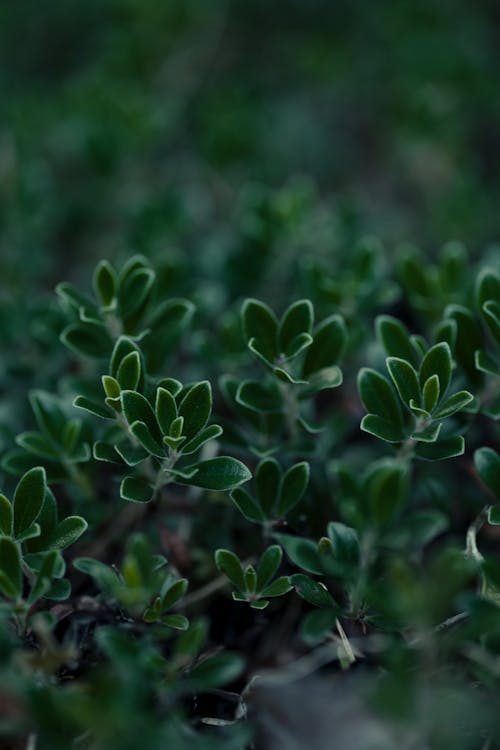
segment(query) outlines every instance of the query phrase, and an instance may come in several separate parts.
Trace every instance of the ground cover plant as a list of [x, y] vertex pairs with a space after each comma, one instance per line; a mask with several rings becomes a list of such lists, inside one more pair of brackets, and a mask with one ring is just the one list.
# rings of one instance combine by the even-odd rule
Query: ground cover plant
[[[62, 372], [51, 391], [35, 389], [29, 393], [31, 414], [2, 456], [5, 494], [0, 495], [1, 730], [8, 747], [53, 748], [133, 748], [142, 740], [150, 747], [300, 747], [301, 723], [325, 742], [313, 713], [333, 700], [336, 726], [327, 740], [344, 747], [489, 748], [498, 747], [498, 688], [500, 572], [497, 525], [500, 521], [500, 462], [497, 421], [500, 415], [500, 275], [494, 265], [473, 264], [457, 243], [445, 246], [435, 267], [423, 266], [417, 250], [400, 249], [395, 277], [389, 276], [380, 243], [365, 238], [342, 264], [360, 301], [365, 290], [391, 288], [389, 305], [374, 294], [353, 314], [337, 294], [323, 298], [330, 277], [305, 269], [300, 280], [308, 294], [275, 310], [257, 298], [238, 299], [222, 322], [207, 321], [191, 300], [169, 294], [165, 279], [143, 255], [132, 256], [120, 268], [101, 260], [83, 290], [65, 281], [56, 286], [59, 327], [52, 331]], [[205, 366], [211, 380], [197, 378]]]

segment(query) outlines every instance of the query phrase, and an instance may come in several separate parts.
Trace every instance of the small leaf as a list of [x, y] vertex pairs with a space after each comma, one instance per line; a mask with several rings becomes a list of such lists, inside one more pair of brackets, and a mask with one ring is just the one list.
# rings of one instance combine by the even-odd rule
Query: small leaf
[[488, 523], [494, 525], [500, 525], [500, 506], [496, 505], [497, 506], [491, 506], [488, 511]]
[[100, 301], [102, 305], [106, 307], [110, 306], [116, 296], [118, 287], [118, 281], [116, 273], [114, 269], [108, 261], [102, 259], [97, 266], [94, 273], [93, 285], [96, 296]]
[[333, 598], [326, 588], [322, 583], [318, 582], [303, 574], [295, 574], [290, 577], [290, 581], [298, 594], [305, 600], [317, 607], [326, 608], [337, 608], [338, 606]]
[[233, 502], [245, 518], [250, 521], [256, 523], [261, 523], [266, 520], [266, 517], [259, 505], [251, 495], [247, 491], [240, 487], [233, 490], [230, 496]]
[[237, 392], [236, 397], [237, 402], [251, 410], [260, 413], [276, 413], [280, 412], [283, 406], [283, 401], [281, 393], [274, 385], [270, 386], [254, 381], [243, 381], [240, 385]]
[[42, 508], [46, 490], [46, 475], [44, 467], [35, 467], [26, 473], [21, 479], [16, 488], [13, 501], [13, 527], [15, 535], [17, 536], [32, 524], [37, 518]]
[[154, 439], [150, 431], [144, 422], [136, 421], [130, 427], [130, 431], [139, 442], [143, 448], [151, 454], [159, 458], [165, 458], [165, 451], [162, 446]]
[[474, 456], [474, 461], [476, 469], [481, 479], [491, 492], [500, 500], [500, 456], [494, 449], [487, 447], [482, 447], [475, 451]]
[[99, 403], [79, 394], [73, 401], [73, 406], [80, 408], [96, 416], [106, 419], [113, 419], [113, 413]]
[[203, 429], [193, 438], [184, 444], [180, 450], [183, 455], [188, 455], [196, 452], [206, 443], [220, 436], [223, 432], [222, 428], [218, 425], [214, 424]]
[[316, 328], [313, 335], [313, 342], [307, 350], [302, 373], [306, 378], [314, 373], [337, 364], [343, 355], [346, 347], [348, 338], [346, 326], [343, 318], [339, 315], [333, 315], [321, 322]]
[[420, 397], [420, 388], [417, 373], [411, 364], [405, 360], [395, 357], [387, 357], [386, 364], [392, 379], [403, 402], [408, 406], [412, 399], [419, 403]]
[[423, 404], [425, 408], [429, 413], [434, 409], [438, 402], [440, 397], [440, 383], [438, 375], [434, 374], [425, 381], [423, 388]]
[[254, 346], [269, 363], [274, 363], [277, 356], [278, 322], [273, 312], [268, 306], [256, 299], [248, 299], [243, 303], [242, 314], [242, 319], [243, 331], [246, 341], [249, 342], [254, 338]]
[[376, 320], [376, 333], [383, 346], [388, 356], [398, 358], [406, 361], [414, 365], [418, 364], [416, 351], [411, 342], [408, 330], [399, 320], [391, 316], [385, 315], [379, 315]]
[[362, 402], [368, 412], [378, 416], [397, 427], [402, 426], [402, 414], [400, 404], [393, 388], [388, 380], [376, 371], [369, 368], [362, 368], [358, 375], [358, 388]]
[[441, 430], [442, 424], [440, 423], [431, 423], [418, 432], [412, 433], [411, 438], [417, 441], [428, 443], [434, 443], [438, 438]]
[[171, 424], [177, 416], [177, 408], [174, 396], [170, 391], [162, 387], [157, 387], [155, 410], [157, 419], [161, 430], [164, 435], [169, 435]]
[[43, 458], [54, 459], [58, 458], [57, 452], [49, 441], [41, 434], [37, 432], [23, 432], [15, 437], [16, 443], [28, 451]]
[[0, 590], [9, 598], [16, 599], [21, 596], [22, 586], [21, 557], [18, 545], [8, 537], [0, 537]]
[[433, 443], [419, 443], [415, 450], [415, 454], [420, 458], [427, 460], [438, 460], [450, 458], [463, 455], [465, 447], [465, 442], [463, 436], [457, 436], [440, 440]]
[[266, 516], [270, 515], [275, 504], [279, 497], [281, 478], [281, 469], [275, 458], [267, 457], [260, 461], [255, 472], [255, 488], [257, 497], [261, 508]]
[[183, 434], [189, 439], [198, 434], [206, 425], [209, 419], [212, 409], [212, 395], [210, 383], [207, 381], [202, 381], [192, 386], [185, 395], [180, 404], [178, 410], [178, 414], [184, 418]]
[[13, 512], [11, 503], [5, 495], [0, 494], [0, 532], [5, 535], [10, 535], [12, 531]]
[[425, 383], [432, 375], [437, 374], [439, 378], [440, 389], [440, 393], [443, 398], [448, 388], [451, 378], [452, 362], [450, 346], [445, 342], [440, 342], [429, 349], [421, 363], [419, 375], [422, 388]]
[[62, 342], [69, 348], [77, 354], [90, 357], [99, 358], [108, 355], [112, 343], [109, 334], [103, 325], [95, 323], [88, 322], [84, 324], [77, 324], [71, 325], [65, 328], [60, 337]]
[[257, 579], [256, 583], [258, 591], [261, 591], [275, 575], [281, 564], [283, 552], [279, 545], [272, 545], [266, 549], [261, 558], [257, 570]]
[[243, 671], [245, 663], [242, 657], [238, 654], [225, 651], [200, 661], [189, 673], [188, 678], [193, 688], [205, 691], [220, 687], [237, 679]]
[[338, 610], [333, 608], [326, 608], [324, 609], [319, 609], [308, 612], [301, 623], [300, 632], [301, 637], [306, 644], [310, 646], [314, 646], [323, 641], [335, 626]]
[[277, 509], [279, 515], [284, 516], [294, 508], [299, 503], [303, 496], [307, 487], [309, 480], [309, 465], [306, 461], [296, 464], [287, 471], [283, 477]]
[[135, 502], [148, 502], [152, 499], [153, 493], [152, 487], [144, 481], [135, 477], [129, 476], [122, 481], [120, 489], [120, 495], [123, 499]]
[[270, 598], [284, 595], [285, 594], [292, 590], [293, 587], [290, 582], [290, 578], [287, 576], [282, 576], [276, 580], [268, 586], [263, 589], [259, 594], [263, 597]]
[[38, 523], [33, 523], [19, 534], [15, 538], [18, 543], [20, 543], [29, 540], [34, 539], [40, 536], [41, 531], [40, 527]]
[[294, 564], [310, 573], [317, 574], [322, 574], [324, 571], [316, 544], [311, 540], [296, 536], [292, 536], [287, 534], [274, 534], [274, 536], [283, 548], [290, 559]]
[[213, 459], [210, 459], [185, 468], [186, 471], [196, 469], [196, 474], [191, 478], [185, 480], [179, 477], [177, 481], [210, 490], [227, 490], [232, 489], [245, 482], [251, 478], [251, 474], [247, 467], [240, 461], [231, 457], [220, 456]]
[[189, 628], [189, 620], [185, 616], [178, 614], [169, 614], [161, 618], [161, 623], [176, 630], [185, 631]]
[[148, 400], [143, 395], [131, 390], [123, 390], [121, 396], [121, 401], [124, 414], [129, 425], [139, 422], [145, 423], [155, 440], [160, 441], [161, 435], [155, 414]]
[[185, 595], [188, 587], [188, 583], [187, 579], [180, 579], [175, 581], [161, 597], [161, 606], [162, 610], [166, 610], [170, 608]]
[[279, 343], [280, 351], [285, 354], [296, 337], [303, 333], [310, 334], [312, 329], [314, 317], [314, 310], [310, 300], [304, 299], [291, 304], [284, 313], [279, 328]]
[[129, 273], [121, 281], [119, 295], [120, 307], [124, 318], [128, 319], [140, 309], [146, 301], [151, 291], [156, 278], [156, 274], [151, 268], [145, 267], [137, 267]]
[[245, 591], [246, 588], [244, 572], [241, 563], [236, 555], [231, 551], [224, 549], [218, 549], [215, 553], [215, 562], [220, 572], [224, 573], [233, 584], [241, 591]]
[[[140, 382], [141, 376], [141, 359], [138, 351], [132, 351], [123, 358], [118, 368], [116, 378], [122, 390], [130, 390], [135, 391]], [[116, 397], [120, 396], [118, 393]]]
[[87, 528], [88, 525], [85, 519], [79, 516], [68, 516], [60, 522], [51, 535], [48, 546], [52, 549], [63, 549], [77, 541]]
[[449, 397], [439, 408], [434, 415], [435, 420], [450, 416], [455, 413], [462, 410], [466, 406], [471, 403], [474, 399], [473, 395], [469, 391], [462, 390]]
[[375, 414], [367, 414], [362, 420], [359, 428], [363, 431], [373, 435], [389, 443], [399, 443], [405, 439], [405, 434], [400, 426], [395, 425], [387, 420]]

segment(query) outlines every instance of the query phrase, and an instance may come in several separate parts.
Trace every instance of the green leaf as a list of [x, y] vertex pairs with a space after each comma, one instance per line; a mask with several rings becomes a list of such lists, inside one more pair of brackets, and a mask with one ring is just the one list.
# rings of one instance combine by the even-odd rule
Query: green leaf
[[281, 564], [283, 552], [279, 545], [272, 545], [266, 549], [261, 558], [257, 570], [257, 577], [256, 586], [258, 591], [261, 591], [275, 575]]
[[233, 552], [225, 549], [218, 549], [215, 553], [215, 562], [220, 572], [224, 573], [233, 584], [241, 591], [245, 591], [246, 589], [245, 578], [243, 568], [239, 559]]
[[301, 500], [306, 490], [309, 480], [310, 471], [308, 462], [303, 462], [293, 465], [285, 474], [281, 486], [280, 495], [277, 507], [278, 516], [284, 516], [294, 508]]
[[438, 460], [450, 458], [463, 455], [465, 447], [465, 442], [463, 436], [456, 436], [439, 440], [433, 443], [419, 443], [415, 450], [415, 454], [420, 458], [427, 460]]
[[93, 456], [96, 460], [111, 463], [120, 463], [121, 456], [117, 453], [114, 447], [102, 441], [96, 441], [93, 446]]
[[275, 504], [279, 497], [281, 480], [281, 469], [275, 458], [267, 457], [260, 461], [255, 472], [255, 491], [261, 508], [265, 515], [269, 517]]
[[93, 284], [96, 297], [100, 300], [102, 305], [106, 307], [110, 306], [116, 296], [118, 287], [118, 281], [116, 273], [114, 269], [108, 261], [102, 259], [97, 266], [94, 273]]
[[290, 582], [290, 578], [287, 576], [282, 576], [266, 587], [259, 593], [263, 597], [270, 598], [274, 597], [281, 596], [289, 592], [293, 587]]
[[113, 412], [99, 403], [79, 394], [73, 401], [73, 406], [80, 408], [96, 416], [106, 419], [113, 419]]
[[500, 344], [500, 304], [495, 300], [490, 300], [485, 302], [482, 308], [483, 315], [491, 333], [498, 343]]
[[16, 443], [28, 451], [43, 458], [54, 459], [58, 458], [57, 452], [49, 441], [41, 434], [37, 432], [23, 432], [15, 437]]
[[482, 447], [475, 451], [474, 456], [474, 461], [476, 469], [481, 479], [491, 492], [500, 500], [500, 456], [494, 449], [487, 447]]
[[324, 608], [338, 608], [337, 604], [322, 582], [315, 581], [308, 576], [303, 574], [295, 574], [290, 577], [290, 581], [300, 597], [317, 607]]
[[195, 437], [188, 441], [180, 448], [180, 452], [184, 455], [188, 455], [196, 452], [206, 443], [218, 437], [223, 433], [223, 429], [218, 425], [214, 424], [209, 426], [208, 426], [199, 432]]
[[[459, 305], [451, 305], [445, 311], [446, 317], [456, 321], [457, 329], [457, 338], [454, 353], [456, 359], [464, 369], [473, 382], [477, 382], [479, 374], [475, 367], [475, 351], [483, 346], [483, 335], [479, 322], [467, 308]], [[441, 396], [444, 395], [443, 388], [441, 388]]]
[[261, 523], [266, 520], [266, 517], [259, 505], [251, 495], [245, 490], [239, 487], [232, 491], [230, 496], [233, 502], [245, 518], [250, 521], [256, 523]]
[[455, 413], [463, 409], [474, 400], [474, 396], [469, 391], [462, 390], [452, 395], [443, 403], [441, 405], [434, 415], [435, 420], [450, 416]]
[[108, 332], [104, 326], [97, 323], [88, 322], [84, 323], [71, 325], [65, 328], [61, 335], [61, 341], [69, 348], [77, 354], [89, 357], [99, 358], [107, 355], [111, 347], [112, 342]]
[[168, 390], [162, 387], [157, 387], [155, 410], [157, 419], [161, 430], [164, 435], [169, 435], [171, 424], [177, 416], [177, 408], [174, 395]]
[[500, 366], [493, 357], [489, 355], [486, 351], [482, 350], [477, 350], [475, 353], [475, 362], [476, 368], [482, 372], [496, 376], [500, 375]]
[[178, 614], [170, 614], [161, 617], [161, 623], [176, 630], [182, 631], [186, 631], [189, 626], [189, 620], [185, 616]]
[[374, 370], [367, 368], [362, 368], [358, 375], [358, 388], [362, 402], [366, 409], [369, 413], [380, 417], [386, 422], [400, 428], [402, 424], [402, 414], [400, 404], [395, 392], [389, 381], [383, 376]]
[[289, 357], [289, 349], [297, 336], [304, 333], [310, 334], [312, 329], [314, 318], [314, 310], [311, 301], [306, 299], [302, 299], [293, 303], [288, 307], [283, 316], [279, 328], [279, 343], [280, 351]]
[[128, 476], [122, 481], [120, 489], [120, 498], [134, 502], [149, 502], [153, 496], [153, 489], [149, 484], [142, 480], [132, 476]]
[[243, 671], [245, 663], [242, 657], [238, 654], [225, 651], [209, 657], [200, 662], [189, 672], [188, 677], [193, 689], [204, 691], [220, 687], [237, 679]]
[[373, 464], [365, 481], [365, 490], [368, 497], [370, 508], [374, 518], [379, 525], [387, 524], [399, 515], [406, 499], [407, 483], [408, 476], [406, 467], [393, 461], [384, 460], [378, 464]]
[[48, 546], [52, 549], [63, 549], [77, 541], [87, 528], [88, 525], [85, 519], [79, 516], [68, 516], [60, 522], [51, 535]]
[[42, 508], [46, 490], [46, 475], [44, 467], [35, 467], [23, 475], [16, 488], [13, 501], [13, 529], [16, 536], [20, 534], [36, 520]]
[[41, 432], [48, 438], [59, 444], [67, 419], [56, 398], [52, 395], [38, 390], [30, 392], [30, 402], [38, 425]]
[[313, 335], [313, 342], [307, 350], [302, 372], [303, 377], [307, 378], [314, 373], [337, 364], [343, 355], [346, 347], [348, 338], [346, 326], [343, 318], [339, 315], [332, 315], [321, 322], [316, 328]]
[[425, 381], [423, 388], [423, 403], [425, 410], [430, 413], [434, 409], [438, 402], [440, 397], [440, 383], [438, 375], [434, 374]]
[[117, 340], [115, 344], [111, 355], [109, 371], [112, 377], [116, 378], [117, 376], [120, 365], [124, 358], [128, 355], [135, 352], [140, 355], [138, 348], [134, 341], [129, 337], [121, 335]]
[[186, 479], [178, 477], [177, 482], [188, 484], [210, 490], [219, 490], [219, 491], [232, 489], [245, 482], [251, 478], [251, 474], [247, 467], [240, 461], [231, 457], [221, 456], [198, 463], [188, 467], [184, 467], [185, 471], [197, 470], [192, 478]]
[[161, 441], [161, 434], [155, 414], [148, 400], [143, 395], [131, 390], [123, 390], [121, 396], [121, 400], [123, 412], [127, 421], [130, 426], [137, 422], [143, 422], [150, 431], [155, 440]]
[[488, 523], [494, 525], [500, 525], [500, 506], [491, 506], [488, 510]]
[[202, 381], [192, 386], [188, 391], [180, 403], [178, 410], [178, 414], [184, 418], [183, 434], [189, 439], [197, 435], [206, 425], [210, 417], [212, 409], [212, 395], [210, 383], [207, 381]]
[[316, 544], [311, 540], [296, 536], [292, 536], [287, 534], [274, 534], [275, 538], [284, 549], [292, 563], [306, 571], [315, 574], [322, 574], [324, 571]]
[[395, 425], [387, 420], [375, 414], [367, 414], [362, 420], [359, 428], [363, 431], [373, 435], [389, 443], [399, 443], [405, 439], [405, 434], [400, 426]]
[[49, 552], [45, 555], [42, 563], [39, 569], [38, 574], [29, 594], [28, 602], [32, 604], [47, 593], [51, 586], [51, 579], [55, 577], [57, 571], [57, 567], [60, 563], [58, 552], [54, 550]]
[[7, 537], [0, 537], [0, 591], [9, 598], [16, 599], [20, 597], [22, 590], [22, 582], [21, 559], [19, 548], [14, 541]]
[[397, 357], [387, 357], [386, 364], [392, 379], [403, 402], [408, 406], [412, 399], [419, 403], [420, 399], [420, 388], [417, 373], [410, 363]]
[[431, 423], [419, 431], [412, 433], [411, 438], [417, 441], [421, 442], [430, 443], [434, 443], [438, 438], [441, 430], [442, 424]]
[[342, 523], [336, 522], [330, 522], [327, 528], [328, 536], [332, 545], [332, 551], [336, 561], [344, 566], [348, 567], [357, 566], [359, 562], [360, 553], [359, 540], [356, 530]]
[[162, 446], [153, 437], [150, 431], [144, 422], [136, 421], [130, 427], [131, 432], [145, 450], [152, 455], [164, 459], [166, 454]]
[[422, 388], [425, 383], [432, 375], [437, 374], [439, 378], [440, 390], [441, 398], [446, 394], [451, 378], [452, 364], [451, 351], [447, 342], [440, 342], [429, 349], [421, 363], [419, 375]]
[[13, 513], [12, 506], [10, 502], [6, 496], [0, 493], [0, 533], [6, 535], [10, 535], [12, 531]]
[[188, 587], [188, 580], [183, 578], [174, 582], [161, 597], [161, 606], [162, 610], [166, 610], [170, 608], [184, 596]]
[[283, 399], [281, 393], [275, 385], [268, 386], [256, 381], [243, 381], [237, 390], [236, 399], [238, 403], [258, 413], [279, 413], [283, 407]]
[[383, 346], [388, 356], [404, 360], [414, 365], [417, 365], [417, 354], [415, 349], [411, 342], [409, 333], [405, 326], [397, 319], [391, 316], [385, 315], [381, 315], [376, 318], [375, 326], [377, 335]]
[[25, 529], [19, 534], [15, 536], [16, 542], [19, 543], [36, 538], [40, 536], [41, 529], [38, 523], [33, 523]]
[[278, 354], [277, 348], [278, 340], [278, 322], [273, 312], [268, 306], [256, 299], [248, 299], [243, 303], [242, 314], [242, 322], [244, 335], [247, 342], [254, 340], [254, 346], [267, 361], [272, 364], [275, 360]]
[[128, 319], [140, 309], [146, 301], [153, 287], [156, 277], [155, 272], [150, 268], [143, 267], [137, 268], [127, 275], [120, 285], [119, 298], [121, 311], [124, 318]]
[[[132, 351], [124, 357], [119, 365], [116, 378], [122, 390], [130, 390], [135, 391], [140, 382], [141, 376], [141, 361], [139, 352], [135, 351]], [[118, 397], [119, 393], [115, 396]]]
[[330, 608], [328, 609], [319, 609], [308, 612], [302, 621], [300, 629], [300, 635], [302, 639], [307, 645], [312, 646], [316, 645], [325, 639], [335, 626], [338, 610]]
[[481, 311], [485, 302], [491, 300], [500, 300], [500, 276], [493, 267], [485, 267], [481, 269], [477, 278], [475, 291], [477, 308]]
[[115, 444], [114, 449], [127, 465], [132, 467], [135, 466], [148, 457], [148, 451], [141, 446], [132, 445], [124, 441], [123, 443]]

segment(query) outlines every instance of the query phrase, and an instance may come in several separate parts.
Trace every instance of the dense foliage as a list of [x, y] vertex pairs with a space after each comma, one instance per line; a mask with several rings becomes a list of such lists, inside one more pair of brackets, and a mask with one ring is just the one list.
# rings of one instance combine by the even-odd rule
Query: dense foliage
[[286, 0], [275, 7], [263, 0], [23, 0], [0, 4], [0, 519], [0, 747], [10, 750], [220, 750], [500, 750], [500, 452], [500, 256], [498, 248], [500, 14], [494, 1]]

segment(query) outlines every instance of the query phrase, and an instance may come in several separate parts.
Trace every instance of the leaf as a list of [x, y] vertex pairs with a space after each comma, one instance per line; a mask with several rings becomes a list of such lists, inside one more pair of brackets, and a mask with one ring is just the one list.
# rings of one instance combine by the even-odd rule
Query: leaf
[[149, 453], [159, 458], [165, 458], [165, 451], [161, 444], [157, 443], [145, 423], [140, 421], [135, 421], [130, 427], [131, 432], [145, 450]]
[[96, 416], [106, 419], [113, 419], [113, 413], [109, 409], [94, 401], [84, 396], [80, 395], [73, 400], [73, 406], [80, 408]]
[[185, 468], [186, 471], [196, 469], [196, 474], [191, 478], [185, 480], [179, 477], [176, 481], [210, 490], [227, 490], [232, 489], [245, 482], [251, 478], [251, 474], [247, 467], [240, 461], [231, 457], [221, 456], [201, 462]]
[[256, 381], [243, 381], [237, 390], [236, 399], [238, 403], [258, 413], [279, 413], [283, 407], [283, 401], [282, 396], [278, 389], [274, 386], [268, 386]]
[[465, 447], [465, 442], [463, 436], [457, 436], [440, 440], [433, 443], [419, 443], [415, 450], [415, 454], [420, 458], [427, 460], [438, 460], [450, 458], [463, 455]]
[[162, 610], [166, 610], [170, 608], [185, 595], [188, 587], [188, 580], [183, 578], [175, 581], [161, 597], [161, 606]]
[[332, 608], [327, 609], [319, 609], [308, 612], [302, 621], [300, 628], [300, 635], [302, 639], [307, 645], [312, 646], [316, 645], [322, 641], [334, 628], [337, 616], [337, 610]]
[[387, 357], [386, 364], [392, 379], [403, 402], [408, 406], [412, 399], [419, 403], [420, 400], [420, 388], [417, 373], [410, 363], [402, 359], [395, 357]]
[[362, 420], [360, 427], [361, 430], [377, 437], [390, 443], [399, 443], [405, 439], [405, 434], [400, 426], [396, 426], [391, 422], [375, 414], [367, 414]]
[[303, 333], [310, 334], [312, 329], [314, 318], [314, 310], [311, 301], [306, 299], [302, 299], [291, 304], [284, 313], [279, 326], [279, 342], [280, 352], [290, 356], [288, 351], [295, 338]]
[[30, 403], [40, 430], [44, 435], [51, 439], [58, 445], [66, 423], [66, 416], [60, 407], [57, 399], [53, 396], [42, 391], [36, 390], [30, 392]]
[[[136, 351], [132, 351], [123, 358], [118, 368], [116, 378], [122, 390], [130, 390], [135, 391], [140, 382], [141, 376], [141, 361], [139, 353]], [[119, 393], [115, 396], [118, 397]]]
[[241, 563], [237, 556], [231, 551], [224, 549], [218, 549], [215, 553], [215, 562], [220, 572], [224, 573], [233, 584], [241, 591], [245, 591], [246, 589], [244, 573]]
[[481, 479], [491, 492], [500, 500], [500, 456], [494, 449], [487, 447], [483, 447], [476, 450], [474, 454], [474, 461], [476, 469]]
[[383, 376], [374, 370], [367, 368], [362, 368], [358, 375], [358, 388], [361, 399], [367, 411], [371, 414], [377, 415], [387, 422], [394, 425], [395, 428], [402, 426], [402, 414], [400, 404], [395, 392], [389, 381]]
[[85, 519], [80, 516], [68, 516], [60, 522], [51, 535], [48, 546], [52, 549], [63, 549], [77, 541], [84, 532], [88, 528], [88, 524]]
[[0, 494], [0, 532], [6, 535], [10, 535], [12, 530], [13, 512], [11, 503], [5, 495]]
[[210, 441], [215, 439], [224, 433], [221, 426], [215, 424], [211, 424], [202, 430], [193, 438], [182, 445], [179, 452], [184, 455], [188, 455], [196, 452], [205, 444]]
[[21, 558], [18, 545], [8, 537], [0, 537], [0, 590], [9, 598], [16, 599], [21, 596], [22, 586]]
[[[444, 310], [446, 317], [454, 320], [457, 326], [457, 338], [454, 353], [455, 358], [459, 362], [473, 382], [478, 382], [478, 373], [475, 367], [475, 351], [483, 346], [483, 336], [480, 324], [473, 315], [467, 308], [460, 305], [451, 305]], [[441, 396], [445, 395], [441, 387]]]
[[34, 584], [31, 589], [28, 601], [31, 605], [32, 604], [47, 593], [51, 586], [51, 579], [54, 578], [57, 571], [57, 567], [59, 563], [59, 553], [55, 550], [49, 552], [45, 555]]
[[177, 408], [174, 395], [168, 390], [162, 387], [157, 387], [155, 410], [157, 419], [161, 430], [164, 435], [169, 435], [171, 424], [177, 416]]
[[285, 474], [281, 485], [279, 501], [278, 502], [277, 511], [280, 516], [284, 516], [294, 508], [301, 500], [306, 490], [309, 480], [310, 471], [308, 462], [301, 462], [291, 467]]
[[360, 554], [359, 539], [356, 530], [342, 523], [336, 522], [330, 522], [327, 528], [328, 536], [331, 542], [332, 547], [332, 551], [336, 561], [347, 567], [358, 566]]
[[242, 657], [238, 654], [225, 651], [209, 657], [200, 662], [189, 672], [188, 678], [193, 690], [194, 689], [205, 691], [220, 687], [237, 679], [243, 671], [245, 663]]
[[238, 509], [247, 520], [256, 523], [261, 523], [266, 520], [266, 517], [259, 505], [251, 495], [245, 490], [239, 487], [230, 494], [231, 499]]
[[71, 586], [70, 582], [66, 579], [52, 581], [51, 585], [49, 589], [44, 596], [49, 599], [56, 601], [64, 601], [70, 596], [71, 592]]
[[190, 388], [180, 403], [178, 410], [178, 414], [184, 418], [183, 434], [189, 439], [198, 434], [206, 425], [210, 417], [212, 409], [212, 395], [210, 383], [207, 381], [201, 381]]
[[114, 449], [117, 455], [120, 456], [127, 465], [132, 467], [138, 464], [148, 457], [148, 451], [141, 446], [132, 445], [127, 442], [122, 442], [114, 445]]
[[500, 276], [493, 267], [485, 267], [480, 270], [477, 278], [475, 291], [477, 308], [481, 311], [484, 304], [489, 300], [500, 300]]
[[41, 529], [38, 523], [34, 523], [22, 531], [20, 534], [16, 535], [16, 541], [19, 543], [39, 537]]
[[411, 342], [409, 333], [406, 327], [397, 319], [391, 316], [385, 315], [381, 315], [376, 318], [375, 326], [377, 335], [383, 346], [388, 356], [404, 360], [413, 365], [417, 365], [417, 354], [415, 349]]
[[400, 512], [406, 498], [407, 480], [407, 472], [405, 467], [395, 462], [384, 461], [384, 462], [373, 466], [365, 482], [365, 489], [368, 495], [370, 508], [374, 518], [378, 524], [383, 525], [393, 520]]
[[324, 608], [337, 608], [338, 606], [334, 599], [323, 584], [312, 579], [308, 576], [303, 574], [295, 574], [290, 577], [290, 581], [298, 595], [305, 600], [317, 607]]
[[105, 462], [114, 463], [120, 463], [121, 456], [117, 453], [114, 447], [102, 441], [96, 441], [93, 446], [93, 456], [96, 460]]
[[473, 395], [469, 391], [462, 390], [452, 395], [443, 403], [441, 405], [434, 415], [435, 420], [450, 416], [455, 413], [462, 410], [466, 406], [471, 403], [474, 399]]
[[161, 434], [155, 414], [148, 400], [143, 395], [131, 390], [123, 390], [121, 396], [122, 407], [126, 420], [130, 426], [136, 422], [143, 422], [150, 431], [155, 440], [161, 442]]
[[316, 544], [311, 540], [296, 536], [292, 536], [287, 534], [274, 534], [274, 537], [284, 549], [292, 563], [306, 571], [315, 574], [322, 574], [324, 571]]
[[339, 362], [344, 353], [347, 343], [348, 336], [346, 326], [343, 318], [339, 315], [332, 315], [321, 322], [316, 328], [313, 335], [313, 342], [307, 350], [302, 372], [303, 376], [306, 378], [320, 370], [334, 366]]
[[119, 295], [119, 299], [122, 316], [127, 319], [137, 312], [144, 304], [153, 287], [156, 278], [156, 274], [151, 268], [145, 267], [138, 267], [130, 273], [121, 281]]
[[452, 362], [450, 346], [445, 342], [440, 342], [429, 349], [422, 361], [419, 374], [421, 387], [432, 375], [437, 374], [439, 378], [440, 389], [440, 393], [443, 398], [448, 388], [451, 378]]
[[257, 568], [257, 577], [256, 586], [258, 591], [261, 591], [274, 576], [279, 568], [282, 560], [283, 553], [281, 547], [278, 545], [270, 545], [263, 554]]
[[494, 525], [500, 525], [500, 506], [491, 506], [488, 510], [488, 523]]
[[161, 618], [161, 623], [176, 630], [182, 631], [186, 631], [189, 626], [189, 621], [184, 615], [176, 614], [169, 614]]
[[16, 488], [13, 501], [13, 529], [16, 536], [20, 534], [36, 520], [42, 508], [46, 490], [46, 475], [44, 467], [35, 467], [23, 475]]
[[442, 424], [440, 423], [431, 423], [419, 431], [412, 433], [411, 438], [419, 442], [434, 443], [438, 438], [441, 430]]
[[242, 323], [244, 336], [247, 342], [254, 340], [254, 346], [267, 361], [272, 364], [275, 360], [278, 354], [277, 348], [278, 340], [278, 322], [273, 312], [268, 306], [256, 299], [248, 299], [243, 303], [242, 314]]
[[153, 491], [151, 486], [144, 481], [135, 477], [129, 476], [122, 481], [120, 489], [120, 498], [134, 502], [149, 502], [153, 496]]
[[263, 597], [270, 598], [284, 595], [285, 594], [292, 590], [293, 587], [290, 582], [290, 578], [287, 576], [282, 576], [266, 587], [259, 593]]
[[267, 457], [260, 461], [255, 472], [255, 485], [256, 495], [259, 501], [260, 506], [265, 515], [269, 517], [275, 504], [279, 497], [281, 480], [281, 469], [277, 461], [272, 457]]
[[102, 305], [106, 307], [110, 306], [116, 296], [118, 287], [118, 281], [116, 273], [114, 269], [108, 261], [102, 259], [97, 266], [94, 273], [93, 284], [96, 297], [101, 301]]
[[438, 375], [434, 374], [425, 381], [423, 388], [423, 403], [424, 407], [429, 413], [434, 409], [438, 402], [440, 397], [440, 383]]
[[482, 308], [483, 315], [491, 333], [498, 343], [500, 344], [500, 304], [495, 300], [490, 300], [485, 302]]
[[49, 441], [41, 434], [37, 432], [23, 432], [15, 437], [16, 443], [28, 451], [43, 458], [54, 459], [58, 458], [57, 452]]
[[71, 325], [65, 328], [61, 335], [61, 340], [66, 346], [77, 354], [89, 357], [98, 358], [106, 356], [110, 350], [112, 342], [108, 332], [104, 326], [100, 324], [89, 322]]

